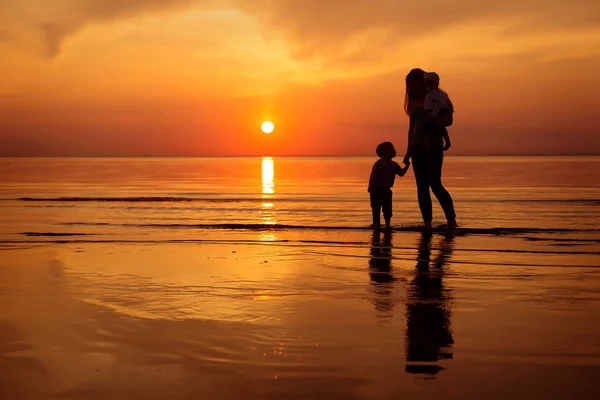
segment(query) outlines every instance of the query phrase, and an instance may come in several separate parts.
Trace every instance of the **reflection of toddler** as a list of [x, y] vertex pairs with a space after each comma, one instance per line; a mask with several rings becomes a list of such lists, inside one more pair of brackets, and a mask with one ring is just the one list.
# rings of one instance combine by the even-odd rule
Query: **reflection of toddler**
[[373, 220], [372, 228], [380, 228], [380, 213], [383, 211], [386, 227], [390, 227], [392, 212], [392, 194], [391, 187], [393, 187], [395, 179], [395, 175], [404, 176], [409, 168], [407, 163], [403, 169], [397, 162], [392, 160], [396, 155], [396, 150], [391, 142], [384, 142], [377, 146], [376, 153], [381, 158], [374, 163], [369, 180], [369, 188], [371, 208], [372, 208]]
[[448, 113], [452, 114], [454, 110], [453, 105], [447, 93], [443, 91], [439, 88], [440, 79], [438, 74], [434, 72], [425, 73], [425, 81], [428, 92], [424, 104], [424, 109], [427, 115], [435, 120], [431, 121], [435, 124], [436, 130], [439, 129], [445, 144], [443, 144], [443, 149], [448, 150], [451, 145], [448, 132], [445, 126], [437, 124], [435, 122], [436, 117], [446, 116]]

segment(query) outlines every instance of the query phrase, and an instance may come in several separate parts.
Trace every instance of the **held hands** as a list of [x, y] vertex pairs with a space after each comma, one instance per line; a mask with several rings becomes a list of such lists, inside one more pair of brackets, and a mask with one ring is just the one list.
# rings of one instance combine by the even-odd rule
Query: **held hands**
[[411, 156], [408, 154], [407, 153], [404, 157], [403, 162], [405, 165], [407, 169], [410, 164], [410, 160]]
[[400, 176], [404, 177], [409, 168], [410, 162], [404, 162], [405, 166], [401, 168], [401, 172]]

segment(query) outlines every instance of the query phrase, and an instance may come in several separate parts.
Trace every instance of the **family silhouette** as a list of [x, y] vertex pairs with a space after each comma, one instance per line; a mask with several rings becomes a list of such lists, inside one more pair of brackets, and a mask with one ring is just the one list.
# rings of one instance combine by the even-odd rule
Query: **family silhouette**
[[373, 166], [369, 181], [369, 189], [373, 220], [371, 227], [375, 229], [381, 228], [380, 215], [383, 210], [386, 229], [390, 229], [392, 213], [392, 190], [395, 175], [404, 176], [410, 164], [412, 163], [417, 189], [417, 197], [425, 230], [431, 228], [433, 219], [430, 189], [439, 202], [445, 214], [447, 228], [457, 228], [456, 215], [452, 197], [442, 183], [442, 170], [444, 154], [451, 146], [450, 139], [447, 128], [453, 124], [454, 107], [448, 95], [439, 88], [440, 77], [437, 73], [415, 68], [409, 72], [405, 79], [406, 85], [404, 109], [409, 118], [409, 126], [406, 152], [403, 159], [404, 167], [392, 160], [397, 154], [391, 142], [379, 143], [376, 152], [379, 158]]

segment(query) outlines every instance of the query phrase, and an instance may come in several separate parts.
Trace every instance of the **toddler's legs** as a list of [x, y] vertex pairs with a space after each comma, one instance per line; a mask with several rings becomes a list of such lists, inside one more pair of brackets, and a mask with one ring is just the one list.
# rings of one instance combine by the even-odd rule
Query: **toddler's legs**
[[373, 226], [380, 226], [381, 224], [380, 218], [381, 208], [381, 204], [380, 195], [377, 193], [370, 193], [370, 203], [372, 211], [372, 214]]
[[391, 222], [391, 218], [393, 214], [392, 209], [392, 193], [391, 189], [389, 189], [384, 193], [382, 195], [382, 209], [386, 226], [390, 227]]

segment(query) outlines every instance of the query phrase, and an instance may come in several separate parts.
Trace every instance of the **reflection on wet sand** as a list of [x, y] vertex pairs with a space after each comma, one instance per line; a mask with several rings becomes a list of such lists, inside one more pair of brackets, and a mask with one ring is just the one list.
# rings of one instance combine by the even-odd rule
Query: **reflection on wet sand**
[[393, 291], [395, 279], [392, 274], [392, 268], [391, 257], [392, 235], [391, 231], [384, 232], [382, 241], [380, 231], [375, 231], [372, 236], [371, 241], [369, 264], [369, 274], [371, 282], [371, 290], [374, 295], [373, 301], [378, 318], [391, 318], [395, 304], [393, 295]]
[[432, 237], [431, 233], [423, 233], [420, 239], [415, 274], [408, 287], [406, 311], [407, 320], [406, 339], [406, 357], [407, 365], [405, 369], [407, 373], [435, 375], [444, 368], [437, 364], [438, 360], [451, 359], [453, 355], [451, 347], [454, 342], [451, 331], [450, 290], [444, 287], [443, 279], [446, 265], [451, 256], [453, 250], [454, 236], [450, 233], [444, 236], [440, 244], [440, 249], [438, 257], [432, 260], [431, 253], [431, 245]]

